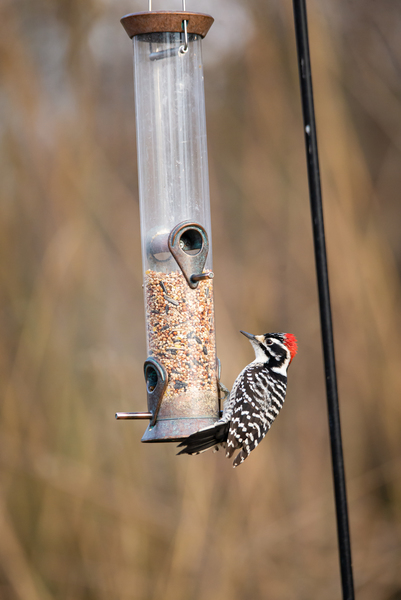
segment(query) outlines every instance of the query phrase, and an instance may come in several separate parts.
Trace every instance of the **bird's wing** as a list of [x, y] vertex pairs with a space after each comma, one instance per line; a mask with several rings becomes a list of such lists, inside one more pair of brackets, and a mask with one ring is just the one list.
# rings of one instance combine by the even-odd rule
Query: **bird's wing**
[[230, 458], [236, 449], [242, 448], [245, 455], [240, 462], [246, 458], [249, 454], [258, 444], [266, 434], [273, 419], [268, 419], [269, 409], [272, 405], [271, 388], [271, 383], [267, 375], [263, 372], [263, 368], [257, 365], [249, 365], [241, 374], [236, 387], [233, 408], [228, 436], [226, 455]]

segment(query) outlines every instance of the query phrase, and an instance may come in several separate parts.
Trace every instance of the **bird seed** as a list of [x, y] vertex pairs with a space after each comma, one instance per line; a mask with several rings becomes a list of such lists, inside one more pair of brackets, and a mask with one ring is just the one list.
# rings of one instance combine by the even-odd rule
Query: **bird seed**
[[145, 294], [147, 318], [147, 336], [149, 356], [158, 360], [165, 368], [170, 379], [163, 400], [165, 402], [184, 392], [217, 396], [216, 361], [213, 294], [213, 279], [208, 279], [199, 283], [196, 289], [191, 289], [180, 271], [165, 273], [148, 270], [145, 274]]

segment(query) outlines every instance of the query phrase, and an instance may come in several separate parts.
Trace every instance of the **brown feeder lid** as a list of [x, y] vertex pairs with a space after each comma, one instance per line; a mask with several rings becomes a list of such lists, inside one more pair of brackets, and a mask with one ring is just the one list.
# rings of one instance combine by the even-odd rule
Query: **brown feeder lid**
[[182, 24], [185, 19], [187, 22], [187, 32], [197, 34], [204, 38], [214, 21], [213, 17], [206, 14], [189, 12], [155, 11], [144, 12], [128, 14], [121, 19], [122, 24], [130, 38], [138, 35], [159, 32], [183, 32], [183, 28]]

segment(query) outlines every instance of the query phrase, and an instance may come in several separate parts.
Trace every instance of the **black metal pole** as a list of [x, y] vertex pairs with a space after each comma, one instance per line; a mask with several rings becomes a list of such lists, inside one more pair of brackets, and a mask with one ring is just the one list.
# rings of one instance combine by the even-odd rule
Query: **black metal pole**
[[324, 361], [333, 475], [336, 510], [339, 553], [343, 596], [343, 600], [354, 600], [354, 591], [346, 491], [339, 410], [334, 348], [325, 240], [318, 153], [309, 48], [306, 5], [304, 0], [293, 0], [294, 17], [300, 82], [304, 124], [310, 199], [315, 255]]

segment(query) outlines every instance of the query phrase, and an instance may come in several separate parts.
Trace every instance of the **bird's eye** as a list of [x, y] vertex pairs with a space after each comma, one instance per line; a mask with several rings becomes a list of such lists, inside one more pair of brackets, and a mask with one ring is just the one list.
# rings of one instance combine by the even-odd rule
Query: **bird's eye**
[[267, 345], [272, 345], [273, 343], [273, 341], [270, 337], [266, 342]]

